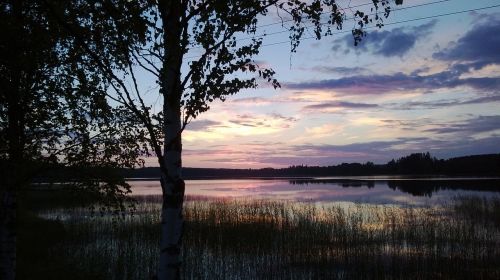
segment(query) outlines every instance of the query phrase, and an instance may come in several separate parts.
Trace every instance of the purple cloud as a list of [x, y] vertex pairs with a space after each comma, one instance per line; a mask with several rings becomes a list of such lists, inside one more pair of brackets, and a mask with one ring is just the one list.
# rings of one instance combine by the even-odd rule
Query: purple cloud
[[[437, 21], [434, 20], [419, 26], [395, 28], [391, 30], [377, 31], [369, 32], [365, 38], [358, 44], [358, 51], [361, 50], [365, 52], [370, 51], [374, 54], [389, 57], [399, 56], [401, 57], [406, 54], [415, 46], [417, 41], [424, 38], [430, 34]], [[348, 53], [352, 47], [354, 39], [352, 35], [347, 35], [336, 41], [332, 50], [337, 51], [343, 48], [345, 53]]]
[[334, 102], [329, 102], [310, 105], [305, 106], [304, 105], [303, 110], [310, 111], [323, 111], [331, 109], [362, 109], [375, 108], [380, 107], [376, 104], [361, 103], [357, 103], [342, 101], [336, 101]]
[[390, 75], [369, 75], [353, 77], [346, 77], [338, 79], [330, 79], [297, 83], [289, 83], [285, 85], [287, 88], [297, 90], [333, 90], [348, 95], [361, 95], [382, 94], [397, 91], [406, 91], [418, 89], [431, 90], [445, 88], [453, 88], [461, 86], [467, 86], [471, 88], [482, 90], [497, 90], [500, 86], [500, 77], [466, 78], [460, 78], [460, 73], [452, 71], [444, 71], [438, 73], [424, 76], [412, 74], [397, 73]]
[[311, 70], [318, 72], [325, 73], [337, 74], [345, 76], [349, 76], [358, 75], [362, 73], [366, 73], [370, 71], [369, 70], [365, 68], [361, 67], [345, 67], [325, 66], [316, 66], [311, 68]]
[[457, 123], [444, 124], [440, 127], [424, 130], [427, 132], [431, 132], [439, 134], [444, 134], [457, 133], [467, 135], [486, 132], [494, 131], [500, 129], [500, 115], [496, 115], [492, 116], [480, 116]]
[[497, 92], [489, 95], [479, 97], [461, 100], [459, 99], [447, 99], [431, 101], [414, 101], [402, 103], [392, 103], [386, 104], [382, 107], [393, 110], [409, 110], [432, 109], [438, 109], [446, 107], [456, 106], [460, 106], [474, 104], [480, 104], [498, 102], [500, 101], [500, 96]]
[[272, 113], [265, 116], [256, 116], [248, 114], [244, 114], [238, 115], [234, 118], [230, 119], [229, 122], [235, 124], [243, 126], [252, 127], [274, 127], [277, 125], [271, 121], [275, 120], [279, 120], [282, 128], [286, 128], [290, 127], [290, 123], [296, 122], [298, 120], [293, 117], [287, 117], [276, 113]]
[[259, 105], [263, 105], [268, 104], [273, 102], [272, 100], [268, 98], [254, 97], [250, 97], [248, 98], [243, 98], [233, 99], [229, 101], [232, 103], [244, 104]]
[[382, 123], [385, 123], [381, 126], [388, 128], [395, 129], [414, 130], [417, 128], [426, 126], [433, 122], [433, 120], [429, 118], [423, 118], [419, 119], [409, 120], [405, 120], [389, 119], [381, 120]]
[[193, 131], [197, 131], [208, 130], [212, 127], [220, 127], [222, 123], [220, 122], [209, 120], [195, 120], [188, 124], [187, 129]]
[[500, 64], [500, 18], [490, 18], [486, 21], [476, 25], [463, 36], [450, 46], [447, 48], [434, 54], [433, 58], [447, 61], [464, 62], [471, 63], [467, 65], [478, 69], [490, 64]]
[[[451, 46], [433, 55], [435, 59], [457, 62], [444, 71], [429, 75], [424, 75], [424, 69], [418, 69], [410, 74], [398, 73], [387, 75], [359, 75], [337, 79], [329, 79], [285, 84], [287, 88], [302, 90], [334, 90], [338, 93], [342, 93], [346, 95], [359, 95], [382, 94], [397, 91], [403, 92], [417, 89], [429, 91], [444, 88], [453, 88], [464, 86], [483, 91], [496, 92], [500, 85], [500, 77], [462, 78], [461, 75], [481, 68], [489, 64], [500, 64], [500, 37], [495, 35], [500, 33], [500, 19], [490, 18], [487, 22], [483, 22], [477, 25]], [[415, 44], [417, 40], [428, 35], [435, 24], [435, 20], [426, 24], [414, 27], [399, 28], [388, 31], [373, 32], [359, 45], [361, 49], [385, 56], [401, 56], [411, 49]], [[352, 40], [351, 36], [347, 36], [340, 41]], [[321, 67], [326, 71], [330, 67]], [[335, 67], [331, 67], [334, 72]], [[350, 70], [346, 68], [341, 70]]]

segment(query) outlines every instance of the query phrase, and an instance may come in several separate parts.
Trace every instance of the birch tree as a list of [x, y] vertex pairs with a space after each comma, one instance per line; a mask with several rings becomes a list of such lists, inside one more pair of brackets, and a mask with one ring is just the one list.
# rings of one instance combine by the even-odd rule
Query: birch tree
[[[267, 17], [274, 15], [281, 18], [281, 27], [289, 33], [289, 52], [295, 52], [307, 30], [316, 40], [331, 35], [338, 29], [342, 29], [346, 20], [352, 18], [354, 25], [352, 32], [356, 45], [363, 37], [367, 26], [383, 27], [383, 18], [389, 17], [392, 3], [401, 4], [402, 0], [372, 0], [369, 5], [360, 5], [367, 9], [354, 10], [343, 7], [334, 0], [232, 0], [228, 1], [206, 0], [147, 0], [130, 1], [75, 1], [85, 13], [75, 13], [68, 9], [58, 9], [56, 5], [45, 1], [55, 17], [74, 38], [85, 54], [103, 74], [111, 89], [106, 96], [133, 114], [135, 122], [141, 123], [147, 133], [148, 149], [145, 154], [156, 157], [161, 173], [160, 181], [163, 194], [163, 203], [161, 213], [161, 231], [160, 254], [157, 279], [178, 279], [180, 275], [181, 259], [180, 255], [183, 230], [182, 206], [184, 198], [185, 184], [182, 178], [182, 133], [191, 120], [210, 108], [210, 103], [216, 100], [222, 100], [244, 89], [258, 88], [259, 82], [269, 83], [275, 88], [280, 86], [273, 69], [259, 65], [254, 59], [262, 47], [265, 36], [261, 35], [259, 25]], [[161, 110], [155, 110], [148, 93], [140, 83], [138, 76], [148, 75], [157, 82]], [[130, 2], [137, 8], [130, 10]]]

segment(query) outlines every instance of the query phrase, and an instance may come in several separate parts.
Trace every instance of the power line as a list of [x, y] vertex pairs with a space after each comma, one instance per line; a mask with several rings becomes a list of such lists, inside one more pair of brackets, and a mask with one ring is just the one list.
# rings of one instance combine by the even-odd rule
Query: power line
[[[293, 21], [293, 19], [289, 19], [291, 20], [286, 20], [278, 21], [271, 23], [260, 25], [256, 27], [258, 28], [264, 27], [281, 24]], [[356, 8], [369, 5], [373, 5], [373, 2], [368, 2], [366, 3], [360, 4], [353, 6], [348, 6], [347, 8], [343, 8], [339, 6], [340, 9], [343, 10]], [[322, 13], [319, 14], [322, 15], [327, 13], [329, 12], [324, 12]], [[445, 0], [448, 1], [450, 0]]]
[[[283, 31], [272, 32], [270, 33], [251, 36], [240, 38], [237, 39], [236, 42], [246, 40], [257, 38], [262, 38], [272, 36], [289, 32], [289, 30], [281, 30]], [[424, 3], [411, 6], [404, 7], [392, 10], [390, 11], [392, 12], [404, 10], [408, 10], [414, 8], [442, 3], [452, 1], [450, 0], [438, 0], [440, 1], [430, 2]], [[345, 18], [344, 22], [347, 22], [355, 19], [355, 17]], [[373, 5], [373, 3], [366, 3], [364, 4], [359, 5], [355, 6], [352, 6], [352, 8], [358, 7], [370, 4]], [[192, 50], [196, 49], [200, 49], [204, 47], [198, 46], [191, 48]], [[259, 27], [257, 28], [266, 26], [275, 25], [275, 23], [271, 24], [258, 26]], [[366, 15], [371, 16], [378, 14], [376, 13], [372, 13]], [[306, 28], [313, 27], [315, 26], [311, 25], [310, 26], [306, 26]], [[285, 20], [287, 21], [282, 21], [285, 22], [289, 22], [294, 20]], [[319, 23], [322, 24], [326, 24], [324, 23]]]
[[[397, 9], [391, 10], [391, 12], [399, 11], [404, 10], [408, 10], [414, 8], [442, 3], [452, 1], [450, 0], [441, 0], [439, 1], [431, 2], [419, 4], [411, 6], [404, 7]], [[281, 30], [283, 31], [279, 31], [255, 36], [251, 36], [237, 39], [236, 41], [246, 40], [254, 38], [262, 38], [275, 35], [285, 33], [290, 31], [288, 30]], [[345, 19], [345, 21], [350, 21], [355, 19], [355, 17], [352, 17]], [[377, 13], [373, 13], [369, 14], [366, 15], [370, 16], [377, 15], [375, 14]], [[315, 27], [312, 25], [308, 26], [305, 27]], [[319, 24], [323, 24], [325, 23], [321, 23]], [[200, 48], [202, 47], [198, 47], [196, 48]]]
[[[405, 20], [394, 22], [384, 24], [384, 26], [387, 26], [399, 24], [423, 20], [436, 18], [460, 14], [477, 11], [490, 9], [500, 7], [500, 3], [496, 5], [492, 5], [490, 6], [477, 8], [458, 11], [429, 16], [422, 17]], [[281, 41], [262, 45], [261, 47], [266, 47], [271, 46], [288, 43], [291, 43], [290, 39], [285, 41]], [[331, 34], [331, 36], [341, 34], [353, 32], [350, 30], [346, 30], [337, 32]], [[315, 36], [301, 38], [301, 41], [306, 40], [315, 39]], [[189, 59], [201, 57], [201, 55], [195, 55], [197, 56], [186, 57], [186, 59]], [[370, 29], [377, 28], [375, 25], [370, 27], [366, 27], [365, 29]]]
[[[406, 20], [400, 21], [384, 24], [384, 26], [392, 25], [411, 22], [429, 19], [447, 16], [460, 14], [470, 12], [489, 9], [493, 8], [500, 7], [500, 4], [496, 5], [495, 5], [484, 7], [471, 9], [453, 12], [445, 13], [437, 15], [422, 17]], [[290, 40], [286, 40], [288, 41], [285, 41], [273, 43], [262, 45], [262, 47], [270, 46], [275, 45], [287, 43], [288, 43], [292, 42]], [[351, 32], [351, 30], [347, 31], [342, 31], [331, 34], [334, 35]], [[314, 36], [309, 36], [311, 37], [307, 37], [300, 39], [303, 40], [307, 40], [317, 38]], [[372, 27], [368, 27], [365, 29], [370, 29], [377, 28], [376, 26], [370, 26]]]
[[[392, 10], [392, 12], [394, 12], [400, 10], [407, 10], [424, 6], [442, 3], [447, 2], [452, 0], [439, 0], [439, 1], [424, 3]], [[289, 30], [281, 30], [283, 31], [279, 31], [267, 34], [263, 34], [255, 36], [246, 37], [237, 39], [236, 42], [255, 38], [262, 38], [289, 32]], [[350, 31], [343, 31], [339, 32], [336, 32], [330, 35], [340, 34], [348, 32], [352, 32]], [[195, 55], [191, 56], [185, 58], [190, 59], [200, 57], [200, 55]], [[352, 7], [357, 7], [370, 4], [374, 4], [372, 3], [366, 3], [360, 5], [354, 6]], [[199, 46], [191, 48], [191, 50], [200, 49], [203, 47]], [[352, 17], [345, 20], [346, 21], [350, 21], [356, 18]], [[371, 13], [373, 14], [368, 14], [370, 15], [374, 15], [377, 13]], [[309, 27], [313, 27], [311, 26], [306, 26], [306, 28]]]

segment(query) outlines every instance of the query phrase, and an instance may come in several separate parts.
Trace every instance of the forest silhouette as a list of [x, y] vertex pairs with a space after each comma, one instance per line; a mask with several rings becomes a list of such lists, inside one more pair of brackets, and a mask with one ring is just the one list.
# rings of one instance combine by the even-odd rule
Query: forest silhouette
[[[361, 163], [342, 163], [337, 165], [325, 166], [316, 166], [298, 165], [282, 168], [241, 169], [211, 168], [184, 168], [183, 173], [186, 179], [209, 178], [237, 178], [260, 177], [304, 177], [327, 176], [360, 176], [383, 175], [405, 175], [412, 176], [435, 175], [447, 175], [452, 176], [456, 175], [479, 176], [496, 176], [500, 175], [500, 154], [475, 155], [445, 159], [438, 159], [432, 156], [428, 153], [415, 153], [402, 157], [398, 159], [394, 159], [385, 164], [375, 164], [371, 162]], [[152, 167], [137, 169], [123, 169], [122, 171], [125, 177], [132, 178], [155, 178], [159, 177], [159, 168]]]

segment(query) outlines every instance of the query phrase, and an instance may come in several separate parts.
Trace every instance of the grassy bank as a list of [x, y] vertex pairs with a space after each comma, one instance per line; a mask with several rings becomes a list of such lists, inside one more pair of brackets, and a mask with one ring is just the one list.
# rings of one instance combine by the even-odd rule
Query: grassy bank
[[[186, 225], [183, 250], [184, 260], [183, 279], [428, 279], [433, 278], [456, 279], [500, 279], [500, 199], [459, 198], [452, 204], [439, 208], [415, 208], [353, 204], [345, 205], [319, 205], [302, 203], [244, 200], [215, 200], [191, 199], [186, 202], [185, 211]], [[158, 255], [160, 206], [158, 197], [141, 197], [135, 213], [118, 219], [111, 215], [90, 215], [88, 208], [44, 209], [39, 212], [41, 217], [54, 220], [64, 228], [61, 238], [47, 249], [47, 260], [64, 261], [63, 266], [77, 268], [82, 280], [88, 275], [95, 279], [149, 279], [154, 274]]]

